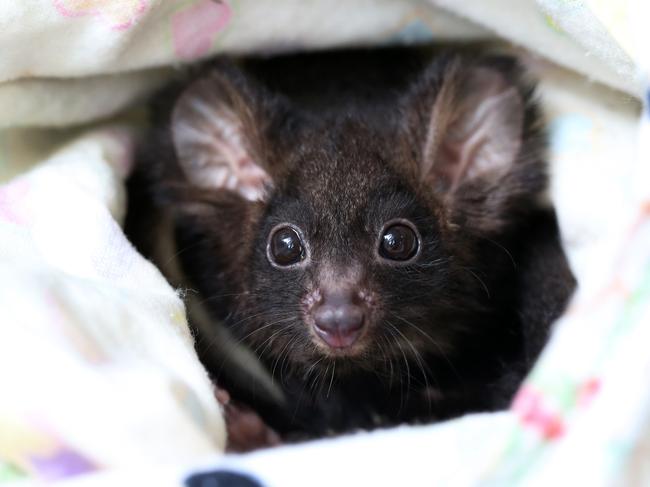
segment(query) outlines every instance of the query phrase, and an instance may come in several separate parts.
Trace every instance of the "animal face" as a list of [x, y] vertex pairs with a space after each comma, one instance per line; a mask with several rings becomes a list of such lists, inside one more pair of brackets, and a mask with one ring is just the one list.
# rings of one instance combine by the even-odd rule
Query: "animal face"
[[498, 57], [489, 61], [446, 56], [424, 66], [400, 92], [370, 101], [372, 106], [323, 111], [307, 109], [231, 64], [220, 64], [193, 83], [178, 99], [170, 120], [176, 158], [175, 219], [179, 248], [193, 248], [179, 257], [214, 314], [226, 322], [235, 336], [274, 368], [282, 361], [305, 371], [334, 364], [340, 371], [392, 369], [396, 360], [423, 362], [423, 356], [445, 357], [470, 337], [492, 332], [487, 325], [481, 328], [481, 319], [496, 300], [489, 294], [507, 260], [484, 253], [484, 241], [496, 242], [518, 225], [521, 212], [535, 203], [546, 183], [537, 110], [516, 63]]
[[[401, 352], [388, 344], [397, 342], [409, 349], [425, 340], [442, 347], [448, 331], [443, 328], [438, 333], [432, 321], [444, 301], [449, 264], [434, 209], [418, 199], [415, 192], [399, 174], [375, 154], [353, 155], [361, 160], [354, 170], [342, 171], [345, 161], [331, 163], [318, 180], [309, 182], [304, 176], [312, 171], [310, 164], [323, 165], [315, 156], [298, 164], [289, 178], [303, 181], [288, 193], [279, 190], [273, 193], [256, 228], [256, 236], [251, 249], [252, 268], [249, 287], [252, 298], [245, 308], [268, 316], [264, 323], [280, 322], [267, 328], [268, 332], [249, 330], [258, 347], [267, 339], [289, 348], [307, 364], [322, 359], [347, 359], [375, 367], [378, 361]], [[368, 171], [381, 176], [368, 179]], [[342, 159], [351, 154], [343, 151]]]

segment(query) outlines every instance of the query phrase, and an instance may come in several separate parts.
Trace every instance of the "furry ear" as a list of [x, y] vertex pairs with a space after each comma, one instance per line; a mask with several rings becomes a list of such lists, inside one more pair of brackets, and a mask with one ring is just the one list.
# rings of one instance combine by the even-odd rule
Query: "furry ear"
[[428, 69], [412, 89], [407, 99], [407, 124], [415, 139], [418, 175], [421, 182], [442, 197], [454, 221], [466, 221], [479, 230], [491, 230], [501, 228], [508, 216], [508, 210], [524, 197], [535, 198], [545, 185], [545, 174], [543, 158], [543, 137], [539, 135], [538, 110], [531, 100], [532, 89], [521, 82], [521, 70], [511, 58], [495, 57], [475, 61], [458, 58], [444, 59]]
[[521, 148], [524, 110], [523, 100], [516, 87], [507, 81], [501, 73], [484, 67], [461, 68], [456, 65], [449, 68], [433, 106], [431, 119], [429, 123], [421, 168], [423, 177], [436, 179], [438, 184], [453, 192], [463, 181], [489, 175], [495, 177], [505, 174], [515, 162]]
[[203, 188], [232, 190], [250, 201], [261, 200], [272, 182], [268, 171], [266, 132], [269, 122], [265, 114], [266, 94], [259, 89], [255, 89], [242, 73], [230, 65], [223, 65], [196, 81], [181, 95], [172, 113], [171, 126], [173, 142], [181, 169], [190, 183]]

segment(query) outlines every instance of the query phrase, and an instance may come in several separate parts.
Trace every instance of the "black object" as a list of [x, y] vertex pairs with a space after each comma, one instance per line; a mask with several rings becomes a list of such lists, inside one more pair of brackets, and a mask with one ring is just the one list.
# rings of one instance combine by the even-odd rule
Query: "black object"
[[220, 470], [216, 471], [191, 475], [185, 482], [186, 487], [263, 487], [260, 483], [249, 476], [238, 472]]

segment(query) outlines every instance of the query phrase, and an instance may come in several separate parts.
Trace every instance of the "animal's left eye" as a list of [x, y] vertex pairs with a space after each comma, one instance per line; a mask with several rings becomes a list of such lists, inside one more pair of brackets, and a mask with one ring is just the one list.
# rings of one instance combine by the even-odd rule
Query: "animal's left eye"
[[407, 261], [415, 256], [419, 247], [419, 239], [414, 229], [409, 225], [402, 223], [395, 223], [386, 228], [381, 236], [379, 248], [379, 255], [386, 259], [396, 261]]

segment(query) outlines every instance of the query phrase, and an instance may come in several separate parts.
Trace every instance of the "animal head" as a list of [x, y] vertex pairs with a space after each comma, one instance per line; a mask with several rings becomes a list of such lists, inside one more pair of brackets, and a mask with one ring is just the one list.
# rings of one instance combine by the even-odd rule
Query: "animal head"
[[422, 354], [444, 355], [480, 324], [480, 316], [490, 305], [486, 281], [493, 282], [479, 249], [482, 241], [496, 241], [511, 230], [546, 185], [538, 115], [519, 67], [510, 59], [443, 56], [419, 72], [405, 90], [369, 110], [311, 112], [263, 85], [232, 64], [220, 64], [194, 82], [179, 98], [171, 116], [171, 130], [177, 165], [174, 211], [181, 262], [213, 313], [227, 322], [235, 335], [262, 357], [276, 361], [282, 358], [308, 368], [336, 362], [342, 370], [380, 367], [400, 354], [415, 360]]

